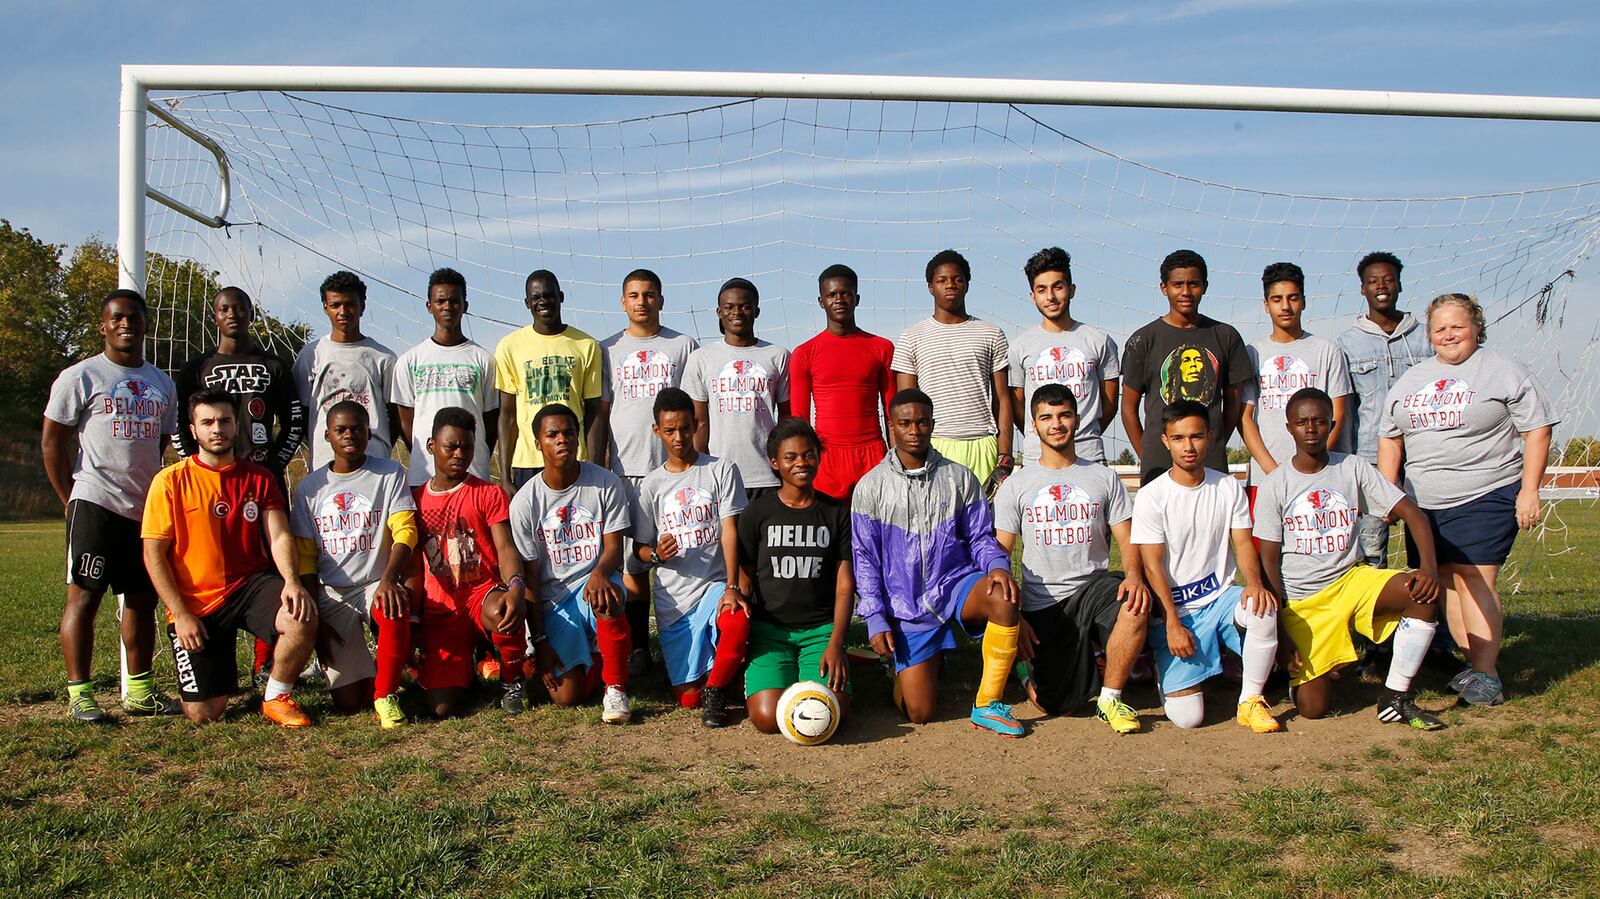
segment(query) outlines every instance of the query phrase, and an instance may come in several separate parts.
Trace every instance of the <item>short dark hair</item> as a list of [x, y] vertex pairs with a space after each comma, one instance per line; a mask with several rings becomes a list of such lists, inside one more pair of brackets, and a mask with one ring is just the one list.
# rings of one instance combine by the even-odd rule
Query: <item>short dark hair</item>
[[1187, 418], [1198, 417], [1206, 421], [1207, 431], [1211, 432], [1211, 425], [1209, 411], [1205, 405], [1193, 400], [1183, 399], [1168, 405], [1161, 417], [1164, 431], [1167, 426]]
[[1296, 264], [1289, 262], [1276, 262], [1269, 265], [1263, 270], [1262, 279], [1264, 294], [1268, 291], [1273, 284], [1284, 281], [1294, 282], [1303, 295], [1305, 278], [1303, 270]]
[[468, 410], [462, 407], [452, 406], [439, 409], [433, 420], [430, 436], [436, 437], [443, 428], [454, 427], [475, 435], [477, 428], [477, 418]]
[[129, 289], [116, 289], [107, 293], [102, 300], [101, 309], [102, 315], [107, 306], [117, 299], [127, 299], [134, 302], [139, 306], [142, 315], [148, 316], [148, 306], [143, 296], [137, 291]]
[[533, 436], [536, 442], [542, 427], [542, 423], [545, 419], [555, 416], [565, 416], [571, 420], [575, 428], [581, 431], [582, 427], [578, 415], [567, 405], [560, 403], [552, 403], [542, 407], [535, 413], [531, 426]]
[[849, 280], [853, 291], [859, 289], [859, 280], [856, 272], [850, 267], [844, 264], [836, 263], [825, 268], [818, 277], [818, 283], [819, 295], [823, 289], [824, 282], [831, 279], [844, 278]]
[[355, 296], [364, 306], [367, 298], [367, 287], [360, 277], [351, 271], [341, 270], [326, 277], [319, 287], [320, 298], [325, 303], [330, 292], [335, 292]]
[[664, 412], [688, 412], [693, 414], [695, 410], [694, 401], [685, 391], [679, 388], [667, 387], [657, 393], [652, 406], [652, 414], [654, 419], [658, 420]]
[[1033, 254], [1024, 265], [1023, 270], [1030, 286], [1041, 273], [1052, 271], [1059, 271], [1064, 275], [1068, 283], [1072, 283], [1070, 254], [1060, 247], [1047, 247]]
[[1208, 281], [1208, 273], [1206, 263], [1202, 256], [1193, 250], [1183, 249], [1173, 252], [1166, 256], [1160, 265], [1160, 275], [1161, 283], [1166, 283], [1172, 271], [1179, 268], [1196, 268], [1200, 271], [1201, 281]]
[[1306, 387], [1298, 390], [1292, 395], [1284, 407], [1286, 419], [1290, 409], [1301, 402], [1314, 401], [1324, 404], [1332, 412], [1333, 404], [1331, 397], [1324, 391], [1315, 387]]
[[1078, 402], [1071, 389], [1062, 384], [1056, 383], [1048, 383], [1039, 386], [1034, 392], [1030, 400], [1029, 411], [1030, 415], [1035, 414], [1041, 405], [1069, 405], [1074, 415], [1078, 414]]
[[663, 290], [662, 282], [658, 275], [651, 270], [643, 268], [638, 268], [628, 273], [623, 279], [622, 283], [624, 287], [629, 283], [635, 281], [646, 281], [652, 283], [658, 292]]
[[953, 264], [959, 267], [965, 280], [971, 281], [971, 268], [967, 259], [960, 253], [953, 249], [946, 249], [937, 253], [930, 259], [925, 268], [925, 282], [932, 285], [937, 269], [946, 264]]
[[781, 446], [785, 441], [795, 438], [803, 438], [811, 442], [821, 454], [822, 448], [819, 437], [809, 423], [797, 417], [791, 416], [780, 420], [769, 434], [766, 441], [766, 452], [769, 459], [776, 460]]
[[461, 273], [452, 268], [445, 267], [437, 269], [430, 274], [427, 285], [430, 296], [433, 287], [441, 285], [453, 286], [459, 289], [464, 299], [467, 292], [466, 280]]
[[933, 402], [929, 395], [917, 388], [908, 388], [896, 391], [888, 407], [891, 411], [906, 405], [920, 404], [928, 407], [931, 411], [933, 407]]
[[753, 301], [759, 303], [760, 298], [758, 289], [754, 283], [742, 277], [735, 277], [729, 279], [722, 284], [717, 293], [719, 298], [725, 292], [736, 289], [750, 292]]
[[237, 417], [239, 410], [239, 401], [237, 396], [219, 386], [212, 386], [203, 388], [190, 395], [187, 404], [187, 411], [188, 419], [192, 424], [195, 410], [200, 405], [219, 406], [226, 406], [232, 410]]
[[530, 273], [525, 280], [525, 290], [536, 281], [543, 281], [548, 283], [557, 293], [561, 292], [560, 284], [556, 275], [552, 272], [546, 269], [539, 269]]
[[343, 400], [330, 407], [324, 417], [324, 426], [326, 426], [326, 421], [336, 414], [353, 412], [357, 413], [364, 423], [370, 424], [370, 415], [365, 406], [354, 400]]
[[1385, 251], [1375, 251], [1367, 254], [1360, 259], [1356, 267], [1358, 278], [1364, 278], [1365, 270], [1370, 266], [1376, 264], [1388, 264], [1394, 267], [1396, 277], [1400, 275], [1403, 267], [1400, 259], [1392, 253]]
[[253, 310], [254, 306], [253, 301], [249, 294], [243, 289], [236, 286], [231, 285], [220, 288], [213, 296], [212, 303], [214, 309], [216, 301], [226, 296], [232, 296], [240, 300], [247, 306]]

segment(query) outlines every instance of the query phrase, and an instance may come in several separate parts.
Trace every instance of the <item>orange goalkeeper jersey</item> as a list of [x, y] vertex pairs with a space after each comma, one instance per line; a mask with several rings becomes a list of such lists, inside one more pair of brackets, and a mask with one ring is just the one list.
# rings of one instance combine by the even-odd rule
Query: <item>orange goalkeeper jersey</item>
[[192, 456], [159, 472], [150, 486], [142, 521], [142, 538], [170, 540], [169, 560], [187, 608], [199, 617], [215, 611], [246, 578], [272, 564], [263, 521], [267, 509], [284, 510], [286, 501], [268, 469], [243, 459], [221, 470], [208, 467]]

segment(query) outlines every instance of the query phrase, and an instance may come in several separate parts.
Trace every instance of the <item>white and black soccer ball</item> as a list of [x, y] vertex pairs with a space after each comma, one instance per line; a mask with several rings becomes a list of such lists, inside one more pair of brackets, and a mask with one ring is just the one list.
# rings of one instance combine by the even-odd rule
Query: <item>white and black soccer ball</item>
[[778, 700], [777, 721], [780, 732], [790, 741], [799, 745], [818, 745], [833, 737], [840, 719], [840, 706], [836, 695], [827, 685], [814, 681], [801, 681], [787, 688]]

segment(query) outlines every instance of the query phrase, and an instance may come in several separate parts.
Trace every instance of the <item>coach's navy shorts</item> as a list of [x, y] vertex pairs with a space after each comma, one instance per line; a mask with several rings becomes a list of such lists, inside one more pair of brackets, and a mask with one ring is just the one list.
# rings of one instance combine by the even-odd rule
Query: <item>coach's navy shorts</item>
[[[1520, 481], [1516, 481], [1462, 504], [1449, 508], [1423, 510], [1429, 519], [1439, 564], [1502, 565], [1508, 557], [1518, 530], [1515, 511], [1516, 498], [1520, 490]], [[1414, 542], [1408, 532], [1407, 537], [1408, 565], [1416, 568], [1420, 562]]]

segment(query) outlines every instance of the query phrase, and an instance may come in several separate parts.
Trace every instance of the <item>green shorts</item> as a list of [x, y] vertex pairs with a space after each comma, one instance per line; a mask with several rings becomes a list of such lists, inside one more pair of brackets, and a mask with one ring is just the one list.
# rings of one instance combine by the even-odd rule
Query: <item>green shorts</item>
[[997, 438], [992, 436], [970, 439], [959, 439], [935, 437], [931, 438], [930, 445], [946, 458], [963, 465], [973, 472], [981, 484], [986, 483], [998, 464], [998, 447]]
[[[750, 626], [745, 677], [745, 696], [749, 697], [764, 690], [783, 689], [803, 680], [821, 681], [820, 664], [833, 632], [832, 622], [808, 629], [787, 627], [754, 619]], [[852, 692], [848, 681], [844, 692]]]

